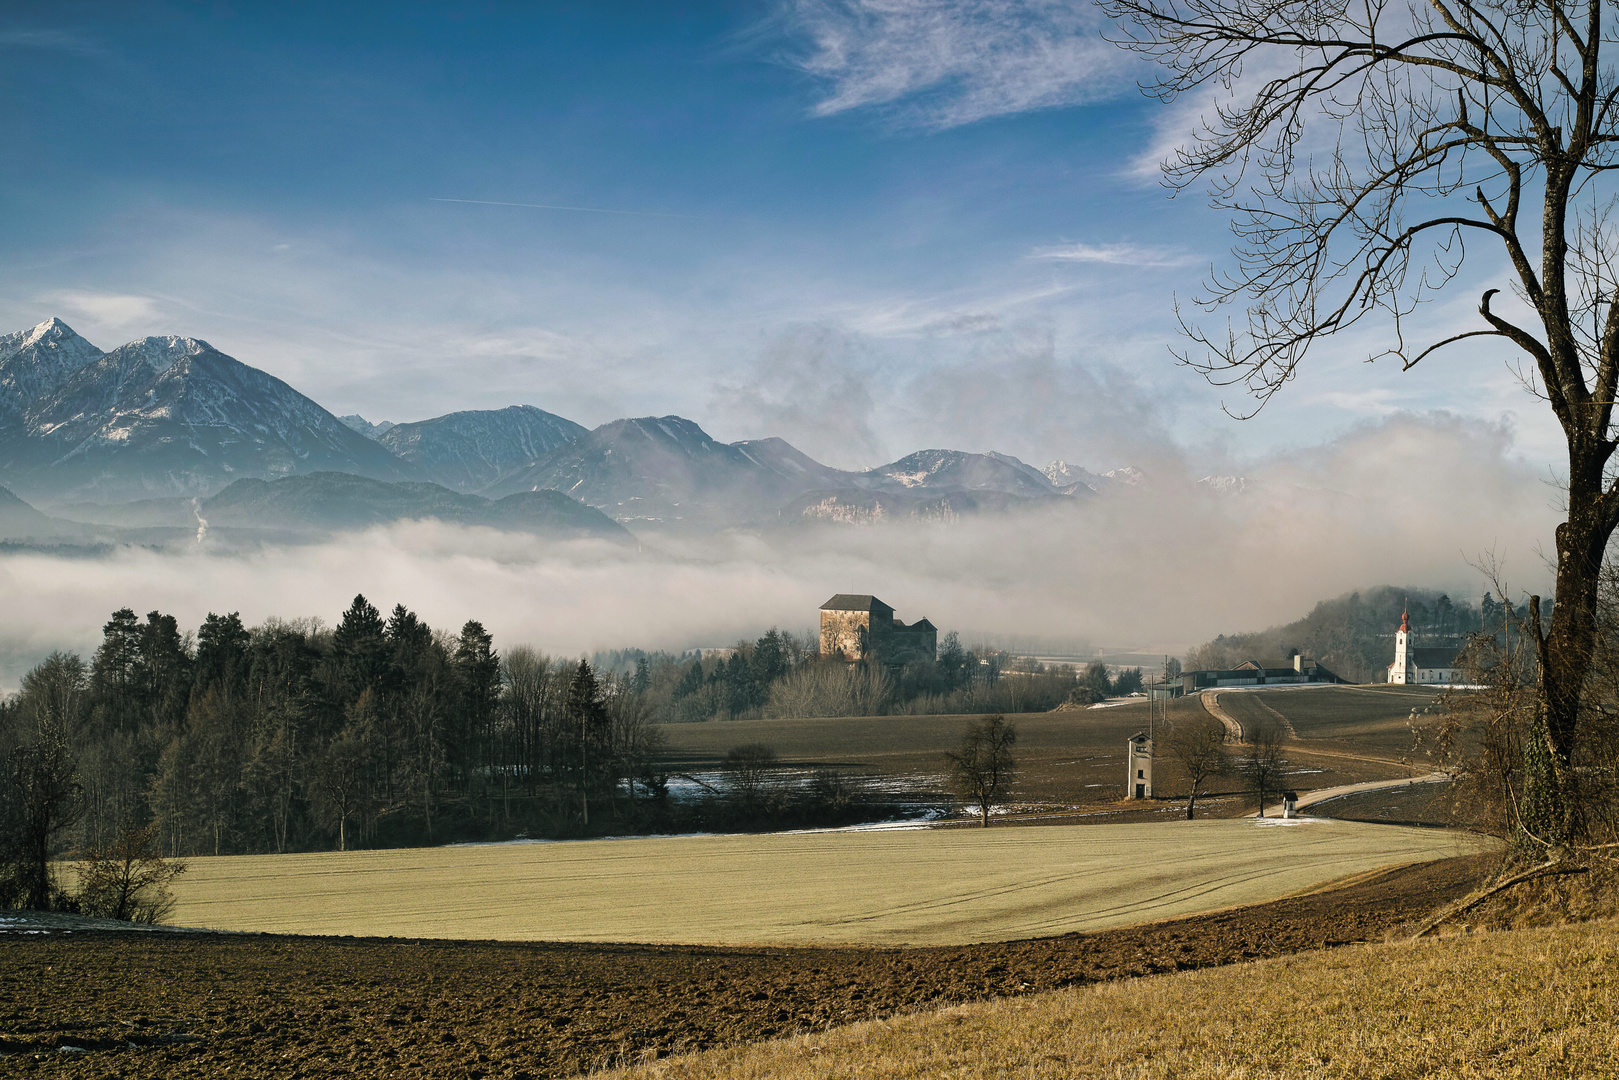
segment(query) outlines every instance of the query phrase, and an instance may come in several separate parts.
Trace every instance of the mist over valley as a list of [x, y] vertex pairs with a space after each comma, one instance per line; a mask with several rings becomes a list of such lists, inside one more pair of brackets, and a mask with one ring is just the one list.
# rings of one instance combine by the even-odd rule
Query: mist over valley
[[1493, 550], [1526, 589], [1542, 581], [1535, 545], [1550, 530], [1554, 492], [1515, 455], [1509, 429], [1439, 415], [1397, 415], [1320, 444], [1231, 466], [1163, 441], [1149, 460], [1094, 470], [1058, 458], [1042, 469], [993, 451], [924, 450], [859, 472], [826, 467], [777, 437], [722, 444], [682, 417], [623, 419], [590, 430], [532, 406], [455, 413], [416, 423], [372, 425], [355, 415], [340, 420], [288, 386], [195, 341], [150, 337], [104, 354], [55, 319], [0, 339], [0, 449], [11, 494], [0, 507], [0, 578], [12, 616], [0, 631], [0, 682], [9, 685], [51, 649], [92, 650], [110, 605], [171, 612], [186, 626], [223, 607], [251, 621], [316, 616], [331, 622], [356, 592], [409, 605], [435, 626], [481, 618], [501, 639], [568, 656], [621, 647], [678, 650], [751, 639], [770, 626], [807, 627], [824, 593], [857, 589], [875, 592], [968, 638], [1176, 656], [1213, 635], [1288, 622], [1325, 597], [1396, 580], [1474, 596], [1485, 587], [1467, 563]]

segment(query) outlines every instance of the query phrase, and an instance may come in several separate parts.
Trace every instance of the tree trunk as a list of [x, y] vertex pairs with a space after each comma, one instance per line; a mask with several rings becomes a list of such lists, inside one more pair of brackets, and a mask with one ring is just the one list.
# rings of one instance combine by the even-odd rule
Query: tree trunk
[[1538, 597], [1533, 602], [1539, 666], [1538, 704], [1525, 733], [1522, 827], [1531, 839], [1547, 847], [1567, 846], [1576, 830], [1576, 797], [1571, 788], [1573, 755], [1578, 734], [1581, 702], [1595, 636], [1598, 583], [1604, 550], [1613, 530], [1602, 511], [1600, 458], [1570, 450], [1569, 519], [1558, 526], [1555, 606], [1549, 634], [1539, 634]]

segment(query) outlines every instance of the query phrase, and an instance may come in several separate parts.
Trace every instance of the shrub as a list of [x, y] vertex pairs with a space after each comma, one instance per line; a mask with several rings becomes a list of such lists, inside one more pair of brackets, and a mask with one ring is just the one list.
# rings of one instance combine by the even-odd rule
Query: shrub
[[113, 843], [103, 848], [88, 850], [79, 861], [78, 874], [80, 886], [77, 902], [83, 914], [143, 924], [154, 924], [162, 921], [173, 909], [174, 899], [168, 888], [169, 883], [187, 868], [183, 861], [162, 858], [157, 848], [155, 825], [143, 829], [125, 828]]

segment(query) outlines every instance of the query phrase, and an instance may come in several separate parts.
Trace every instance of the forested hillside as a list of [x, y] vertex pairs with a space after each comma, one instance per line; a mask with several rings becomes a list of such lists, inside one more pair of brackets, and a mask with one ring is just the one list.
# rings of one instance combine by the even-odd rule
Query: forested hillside
[[[1416, 644], [1424, 646], [1452, 646], [1483, 629], [1500, 630], [1505, 605], [1486, 591], [1478, 605], [1429, 589], [1383, 586], [1321, 601], [1301, 620], [1256, 632], [1222, 635], [1190, 651], [1183, 666], [1188, 670], [1229, 669], [1251, 658], [1263, 666], [1288, 667], [1295, 652], [1302, 652], [1351, 682], [1382, 682], [1393, 656], [1394, 637], [1404, 611], [1408, 610]], [[1518, 609], [1526, 618], [1527, 608]]]

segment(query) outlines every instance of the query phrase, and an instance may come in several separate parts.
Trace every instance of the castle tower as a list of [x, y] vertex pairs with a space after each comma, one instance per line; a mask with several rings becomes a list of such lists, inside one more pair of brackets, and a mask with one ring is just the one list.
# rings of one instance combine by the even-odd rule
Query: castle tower
[[1411, 662], [1410, 647], [1410, 630], [1407, 610], [1402, 612], [1402, 622], [1396, 634], [1394, 663], [1389, 666], [1388, 682], [1403, 684], [1414, 682], [1416, 673]]

